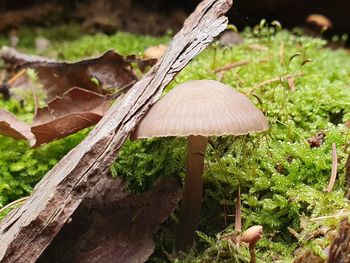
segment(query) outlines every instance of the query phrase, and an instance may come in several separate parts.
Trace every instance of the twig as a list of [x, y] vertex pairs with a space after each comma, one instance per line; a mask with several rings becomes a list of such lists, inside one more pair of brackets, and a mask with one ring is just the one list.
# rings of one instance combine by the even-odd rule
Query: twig
[[326, 190], [326, 192], [331, 192], [335, 182], [337, 173], [337, 158], [336, 145], [334, 142], [332, 145], [332, 166], [331, 177], [328, 186]]
[[279, 81], [283, 78], [287, 79], [292, 78], [293, 78], [304, 75], [301, 73], [297, 73], [299, 74], [289, 74], [284, 76], [278, 77], [273, 78], [262, 82], [257, 85], [257, 87], [260, 87], [274, 82]]
[[350, 199], [350, 153], [349, 153], [345, 166], [345, 171], [346, 185], [348, 189], [348, 192], [346, 197], [349, 199]]
[[283, 41], [281, 41], [279, 52], [280, 62], [281, 65], [284, 65], [284, 56], [285, 46]]
[[348, 213], [344, 213], [336, 215], [324, 216], [315, 218], [311, 218], [310, 221], [312, 222], [316, 221], [320, 221], [333, 218], [339, 218], [344, 217], [348, 215]]
[[[219, 68], [214, 71], [214, 73], [218, 73], [224, 71], [225, 71], [238, 67], [246, 65], [250, 63], [252, 61], [248, 61], [244, 60], [245, 61], [241, 61], [226, 65], [226, 66]], [[257, 63], [261, 63], [266, 62], [269, 60], [267, 59], [261, 59], [257, 61]]]
[[0, 50], [0, 56], [5, 62], [16, 66], [20, 66], [26, 64], [26, 63], [43, 62], [58, 62], [55, 60], [44, 57], [22, 53], [13, 48], [5, 46], [3, 46]]
[[4, 212], [5, 210], [18, 203], [26, 201], [29, 197], [29, 196], [25, 197], [24, 197], [16, 200], [8, 204], [0, 209], [0, 213]]
[[114, 93], [106, 96], [109, 98], [114, 99], [118, 98], [121, 94], [126, 93], [136, 82], [136, 80], [134, 80], [132, 81], [118, 89], [119, 90]]
[[240, 184], [238, 187], [236, 203], [235, 212], [235, 230], [240, 232], [242, 231], [242, 227], [241, 210], [241, 206], [240, 189]]

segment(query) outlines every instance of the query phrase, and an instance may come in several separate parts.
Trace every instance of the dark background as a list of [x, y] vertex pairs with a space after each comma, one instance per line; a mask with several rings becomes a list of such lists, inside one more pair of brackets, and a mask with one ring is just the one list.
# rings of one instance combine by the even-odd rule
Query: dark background
[[[350, 1], [348, 0], [263, 0], [236, 0], [233, 7], [228, 14], [231, 22], [241, 29], [245, 26], [252, 26], [257, 24], [263, 17], [269, 21], [278, 20], [284, 27], [291, 28], [297, 26], [303, 26], [305, 19], [309, 14], [320, 13], [330, 18], [333, 23], [333, 28], [329, 31], [328, 35], [345, 33], [350, 34]], [[52, 2], [61, 5], [64, 9], [62, 13], [61, 19], [69, 21], [71, 13], [73, 13], [77, 3], [81, 3], [88, 2], [88, 0], [45, 0], [0, 0], [0, 13], [11, 10], [25, 9], [33, 6]], [[132, 7], [136, 5], [144, 7], [145, 10], [151, 10], [161, 12], [165, 10], [169, 12], [173, 9], [180, 9], [188, 15], [200, 1], [196, 0], [123, 0], [115, 0], [113, 1], [118, 7], [118, 2], [130, 2]]]

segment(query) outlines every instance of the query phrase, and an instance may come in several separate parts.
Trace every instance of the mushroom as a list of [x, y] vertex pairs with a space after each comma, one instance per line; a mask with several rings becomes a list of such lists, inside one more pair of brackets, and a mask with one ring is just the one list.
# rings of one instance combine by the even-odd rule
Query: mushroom
[[173, 136], [186, 136], [188, 141], [187, 148], [186, 176], [183, 197], [181, 204], [179, 224], [175, 245], [176, 251], [183, 251], [191, 247], [194, 242], [194, 238], [199, 216], [202, 198], [203, 178], [202, 178], [205, 154], [208, 140], [208, 136], [235, 135], [241, 135], [250, 133], [263, 131], [268, 128], [268, 124], [267, 120], [263, 114], [246, 96], [231, 88], [217, 81], [211, 80], [194, 80], [183, 83], [176, 87], [154, 104], [136, 128], [131, 137], [134, 138], [147, 138]]
[[250, 255], [251, 256], [250, 263], [255, 263], [256, 261], [256, 254], [255, 250], [256, 244], [262, 237], [263, 231], [263, 227], [259, 225], [257, 225], [249, 228], [245, 231], [243, 233], [240, 239], [241, 242], [244, 242], [248, 244], [249, 245], [249, 249]]
[[167, 46], [163, 44], [159, 44], [161, 45], [153, 46], [152, 46], [148, 48], [144, 51], [144, 57], [147, 59], [158, 59], [162, 58], [165, 53], [167, 49]]
[[315, 33], [322, 33], [326, 30], [332, 27], [332, 23], [329, 18], [321, 14], [310, 14], [306, 19], [306, 25], [307, 23], [311, 28], [317, 32]]

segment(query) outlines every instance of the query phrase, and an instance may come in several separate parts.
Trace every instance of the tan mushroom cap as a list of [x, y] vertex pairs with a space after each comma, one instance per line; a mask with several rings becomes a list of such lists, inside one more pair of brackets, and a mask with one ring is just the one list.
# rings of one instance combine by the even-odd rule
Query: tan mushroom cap
[[325, 16], [321, 14], [310, 14], [306, 19], [306, 23], [311, 24], [315, 24], [320, 27], [327, 29], [332, 27], [332, 23], [330, 19]]
[[204, 136], [239, 135], [263, 131], [269, 128], [267, 120], [261, 111], [245, 96], [232, 88], [214, 80], [194, 80], [183, 83], [176, 87], [154, 104], [140, 123], [132, 135], [132, 138], [145, 138], [175, 136], [179, 136], [200, 135]]

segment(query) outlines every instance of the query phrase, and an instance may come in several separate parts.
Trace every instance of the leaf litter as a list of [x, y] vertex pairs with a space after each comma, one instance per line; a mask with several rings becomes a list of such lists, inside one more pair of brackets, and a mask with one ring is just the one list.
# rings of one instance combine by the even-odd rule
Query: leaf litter
[[[6, 86], [10, 97], [14, 88], [35, 90], [34, 84], [41, 84], [48, 101], [47, 106], [40, 108], [36, 108], [35, 116], [31, 125], [26, 124], [7, 111], [1, 109], [0, 124], [0, 134], [17, 139], [27, 139], [31, 146], [37, 146], [65, 137], [78, 131], [96, 124], [103, 116], [111, 104], [113, 99], [127, 91], [138, 79], [134, 71], [135, 66], [142, 74], [148, 68], [156, 63], [157, 59], [142, 59], [132, 55], [125, 58], [119, 54], [111, 50], [96, 58], [82, 60], [74, 63], [60, 62], [38, 56], [25, 54], [8, 47], [3, 47], [0, 51], [0, 55], [6, 63], [17, 70], [16, 74], [1, 85]], [[33, 83], [28, 69], [35, 71], [38, 83]], [[36, 96], [35, 91], [32, 96]]]

